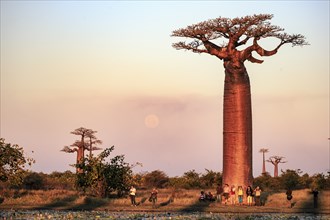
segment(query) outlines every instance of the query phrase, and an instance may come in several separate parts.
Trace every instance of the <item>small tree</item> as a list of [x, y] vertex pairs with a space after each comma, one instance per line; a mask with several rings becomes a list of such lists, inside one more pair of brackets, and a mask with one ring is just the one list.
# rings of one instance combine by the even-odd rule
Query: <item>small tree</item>
[[190, 170], [190, 171], [184, 173], [183, 177], [185, 180], [185, 184], [186, 188], [200, 188], [201, 186], [200, 178], [200, 174], [198, 173], [194, 170]]
[[302, 172], [299, 170], [293, 170], [287, 169], [284, 173], [283, 170], [281, 176], [282, 186], [286, 189], [299, 189], [300, 187], [299, 182], [300, 184], [300, 175], [298, 175]]
[[312, 189], [319, 189], [317, 190], [329, 189], [330, 185], [328, 185], [329, 183], [329, 176], [327, 177], [323, 174], [321, 173], [317, 173], [319, 174], [314, 174], [311, 178], [311, 183], [309, 187]]
[[222, 180], [222, 176], [220, 172], [215, 172], [211, 170], [205, 169], [206, 173], [202, 174], [200, 178], [201, 183], [204, 188], [208, 188], [215, 187], [219, 182], [221, 185]]
[[27, 157], [24, 156], [24, 152], [23, 148], [15, 144], [13, 145], [9, 143], [5, 143], [5, 139], [1, 138], [0, 139], [0, 181], [5, 182], [9, 182], [13, 185], [18, 185], [22, 183], [25, 173], [25, 166], [27, 165], [31, 166], [35, 161], [34, 159]]
[[168, 186], [169, 182], [169, 178], [163, 171], [157, 170], [155, 170], [151, 172], [144, 175], [144, 185], [149, 188], [151, 187], [164, 188]]
[[87, 149], [89, 152], [89, 158], [91, 159], [93, 155], [92, 152], [96, 150], [101, 150], [102, 148], [96, 146], [96, 145], [101, 144], [102, 144], [102, 141], [98, 139], [97, 138], [94, 134], [98, 132], [96, 131], [91, 130], [91, 132], [88, 132], [86, 135], [86, 136], [88, 139], [88, 145]]
[[89, 191], [92, 194], [96, 196], [103, 197], [107, 196], [110, 192], [117, 191], [117, 195], [122, 195], [124, 191], [128, 189], [130, 185], [132, 176], [132, 172], [129, 164], [124, 161], [124, 155], [119, 155], [114, 157], [110, 159], [110, 162], [106, 162], [106, 160], [114, 149], [114, 145], [110, 148], [107, 148], [96, 157], [90, 158], [85, 158], [85, 160], [82, 164], [81, 170], [84, 172], [77, 173], [77, 186], [85, 192]]

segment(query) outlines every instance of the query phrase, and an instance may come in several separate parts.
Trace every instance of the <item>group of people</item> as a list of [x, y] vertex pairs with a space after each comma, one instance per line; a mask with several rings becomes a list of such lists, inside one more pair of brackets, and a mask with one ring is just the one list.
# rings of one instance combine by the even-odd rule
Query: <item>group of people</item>
[[[238, 186], [237, 190], [233, 184], [231, 187], [227, 184], [226, 184], [222, 187], [219, 183], [216, 189], [216, 197], [214, 198], [210, 191], [208, 194], [203, 193], [205, 192], [201, 190], [200, 201], [215, 201], [226, 204], [229, 204], [236, 205], [234, 204], [243, 205], [244, 191], [242, 186]], [[253, 190], [251, 186], [248, 186], [245, 191], [246, 197], [246, 204], [250, 206], [253, 204], [260, 206], [261, 204], [261, 199], [260, 201], [261, 194], [261, 190], [259, 186], [258, 186]], [[207, 196], [211, 197], [208, 195], [212, 195], [212, 200], [209, 200]]]
[[[136, 188], [133, 186], [132, 185], [129, 191], [129, 194], [131, 202], [132, 207], [133, 206], [136, 206], [140, 203], [137, 203], [135, 198], [136, 196]], [[150, 201], [148, 202], [152, 202], [152, 205], [154, 209], [156, 206], [157, 198], [158, 194], [158, 190], [156, 188], [152, 188], [154, 189], [152, 190], [150, 196], [148, 200]]]
[[199, 198], [199, 201], [215, 201], [216, 199], [212, 193], [210, 192], [206, 193], [203, 191], [202, 190]]
[[[237, 191], [235, 186], [233, 184], [230, 188], [226, 183], [222, 188], [221, 184], [218, 184], [216, 190], [216, 194], [215, 196], [210, 192], [207, 193], [202, 190], [200, 194], [199, 201], [207, 201], [211, 202], [215, 201], [226, 204], [230, 204], [235, 205], [237, 201], [239, 205], [243, 205], [244, 191], [242, 186], [238, 186]], [[248, 186], [245, 191], [246, 197], [246, 203], [249, 207], [254, 204], [257, 206], [262, 206], [261, 197], [261, 193], [262, 191], [258, 185], [254, 190], [251, 186]], [[158, 191], [156, 188], [153, 188], [150, 195], [149, 200], [152, 204], [153, 208], [157, 207], [156, 206]], [[129, 194], [132, 206], [137, 206], [138, 204], [135, 199], [136, 195], [136, 188], [133, 186], [130, 187]], [[293, 204], [291, 201], [293, 197], [291, 189], [287, 189], [286, 194], [287, 200], [290, 205], [288, 206], [292, 208]], [[312, 192], [314, 200], [314, 208], [318, 207], [317, 200], [318, 202], [318, 192], [315, 188]]]

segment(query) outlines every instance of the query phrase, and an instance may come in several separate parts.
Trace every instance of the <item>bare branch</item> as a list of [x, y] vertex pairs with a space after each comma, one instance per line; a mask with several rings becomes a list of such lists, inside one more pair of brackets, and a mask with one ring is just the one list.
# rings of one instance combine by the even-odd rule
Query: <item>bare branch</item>
[[306, 45], [310, 45], [305, 41], [305, 37], [299, 34], [297, 35], [291, 35], [284, 33], [277, 33], [275, 34], [269, 34], [266, 36], [270, 37], [274, 37], [277, 38], [281, 41], [277, 47], [273, 50], [269, 51], [262, 48], [257, 42], [260, 38], [259, 37], [255, 37], [252, 45], [244, 50], [242, 52], [242, 56], [243, 60], [248, 60], [251, 62], [257, 63], [261, 63], [263, 62], [252, 57], [252, 53], [253, 51], [257, 52], [260, 56], [270, 56], [275, 55], [280, 47], [285, 44], [290, 43], [293, 45], [291, 46], [296, 46], [300, 45], [301, 46]]
[[71, 149], [70, 147], [66, 146], [64, 146], [64, 147], [61, 151], [69, 153], [72, 153], [77, 151], [77, 148], [75, 148]]
[[172, 45], [174, 48], [180, 50], [178, 49], [182, 49], [191, 50], [192, 52], [199, 53], [207, 53], [209, 52], [205, 49], [197, 49], [199, 48], [195, 46], [197, 45], [194, 45], [190, 43], [191, 44], [187, 44], [184, 42], [180, 42], [176, 43], [172, 44]]
[[294, 34], [290, 35], [286, 33], [278, 33], [280, 34], [276, 34], [272, 37], [275, 37], [281, 40], [281, 44], [280, 45], [286, 44], [287, 43], [291, 43], [293, 47], [294, 46], [300, 46], [309, 45], [309, 44], [306, 40], [304, 36], [300, 34]]
[[[100, 150], [103, 148], [97, 147], [92, 147], [91, 151]], [[89, 148], [88, 150], [90, 150]]]
[[247, 43], [250, 38], [249, 36], [246, 36], [244, 40], [241, 41], [236, 43], [235, 47], [240, 47], [238, 46], [245, 45]]
[[259, 64], [263, 63], [263, 60], [259, 60], [259, 59], [253, 57], [251, 53], [250, 56], [246, 58], [248, 60], [253, 63], [258, 63]]
[[272, 163], [274, 165], [281, 163], [285, 163], [288, 161], [283, 161], [281, 160], [285, 158], [286, 157], [278, 156], [272, 156], [267, 160], [265, 161]]

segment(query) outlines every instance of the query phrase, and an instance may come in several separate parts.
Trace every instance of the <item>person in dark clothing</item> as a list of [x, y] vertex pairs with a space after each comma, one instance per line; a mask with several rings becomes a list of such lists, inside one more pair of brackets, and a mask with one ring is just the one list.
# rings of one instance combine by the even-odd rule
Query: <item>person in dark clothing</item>
[[153, 188], [153, 189], [150, 196], [149, 201], [153, 202], [152, 203], [152, 207], [155, 208], [156, 208], [157, 197], [158, 195], [158, 190], [155, 188]]
[[318, 189], [314, 189], [312, 192], [313, 196], [314, 208], [317, 208], [318, 206], [318, 193], [320, 193], [316, 190]]
[[212, 193], [211, 192], [207, 192], [209, 193], [206, 195], [207, 200], [211, 202], [212, 202], [216, 200]]
[[218, 201], [221, 205], [222, 199], [223, 189], [221, 185], [222, 184], [218, 184], [216, 190], [216, 195], [217, 203]]
[[257, 206], [261, 206], [261, 201], [260, 196], [261, 198], [261, 192], [262, 192], [259, 186], [258, 185], [254, 191], [255, 193], [255, 205]]
[[249, 206], [251, 206], [253, 201], [253, 190], [251, 186], [248, 186], [246, 190], [247, 200], [248, 207]]
[[289, 203], [290, 204], [289, 207], [292, 208], [292, 202], [291, 201], [293, 197], [292, 194], [292, 190], [290, 189], [289, 188], [286, 192], [287, 200]]

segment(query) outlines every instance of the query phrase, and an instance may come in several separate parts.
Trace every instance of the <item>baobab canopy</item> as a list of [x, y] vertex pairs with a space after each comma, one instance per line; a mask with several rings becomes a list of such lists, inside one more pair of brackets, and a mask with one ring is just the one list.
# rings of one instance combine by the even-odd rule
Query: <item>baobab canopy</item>
[[[252, 52], [256, 52], [261, 56], [269, 56], [274, 55], [281, 46], [287, 43], [291, 43], [294, 46], [300, 46], [309, 44], [305, 40], [304, 36], [300, 34], [291, 34], [283, 33], [284, 29], [272, 24], [269, 22], [274, 16], [270, 14], [260, 14], [258, 15], [247, 16], [233, 19], [220, 17], [202, 22], [183, 28], [173, 31], [172, 36], [179, 37], [193, 38], [194, 40], [187, 43], [183, 41], [173, 44], [172, 46], [177, 49], [185, 49], [197, 53], [208, 53], [217, 57], [222, 60], [232, 59], [234, 57], [243, 63], [246, 60], [255, 63], [261, 63], [264, 61], [253, 57]], [[263, 49], [258, 43], [259, 40], [263, 38], [271, 38], [277, 38], [279, 41], [278, 46], [274, 49], [270, 51]], [[247, 44], [252, 40], [252, 45], [248, 46], [244, 49], [240, 51], [236, 48]], [[225, 41], [221, 42], [216, 42], [214, 41], [221, 38]]]

